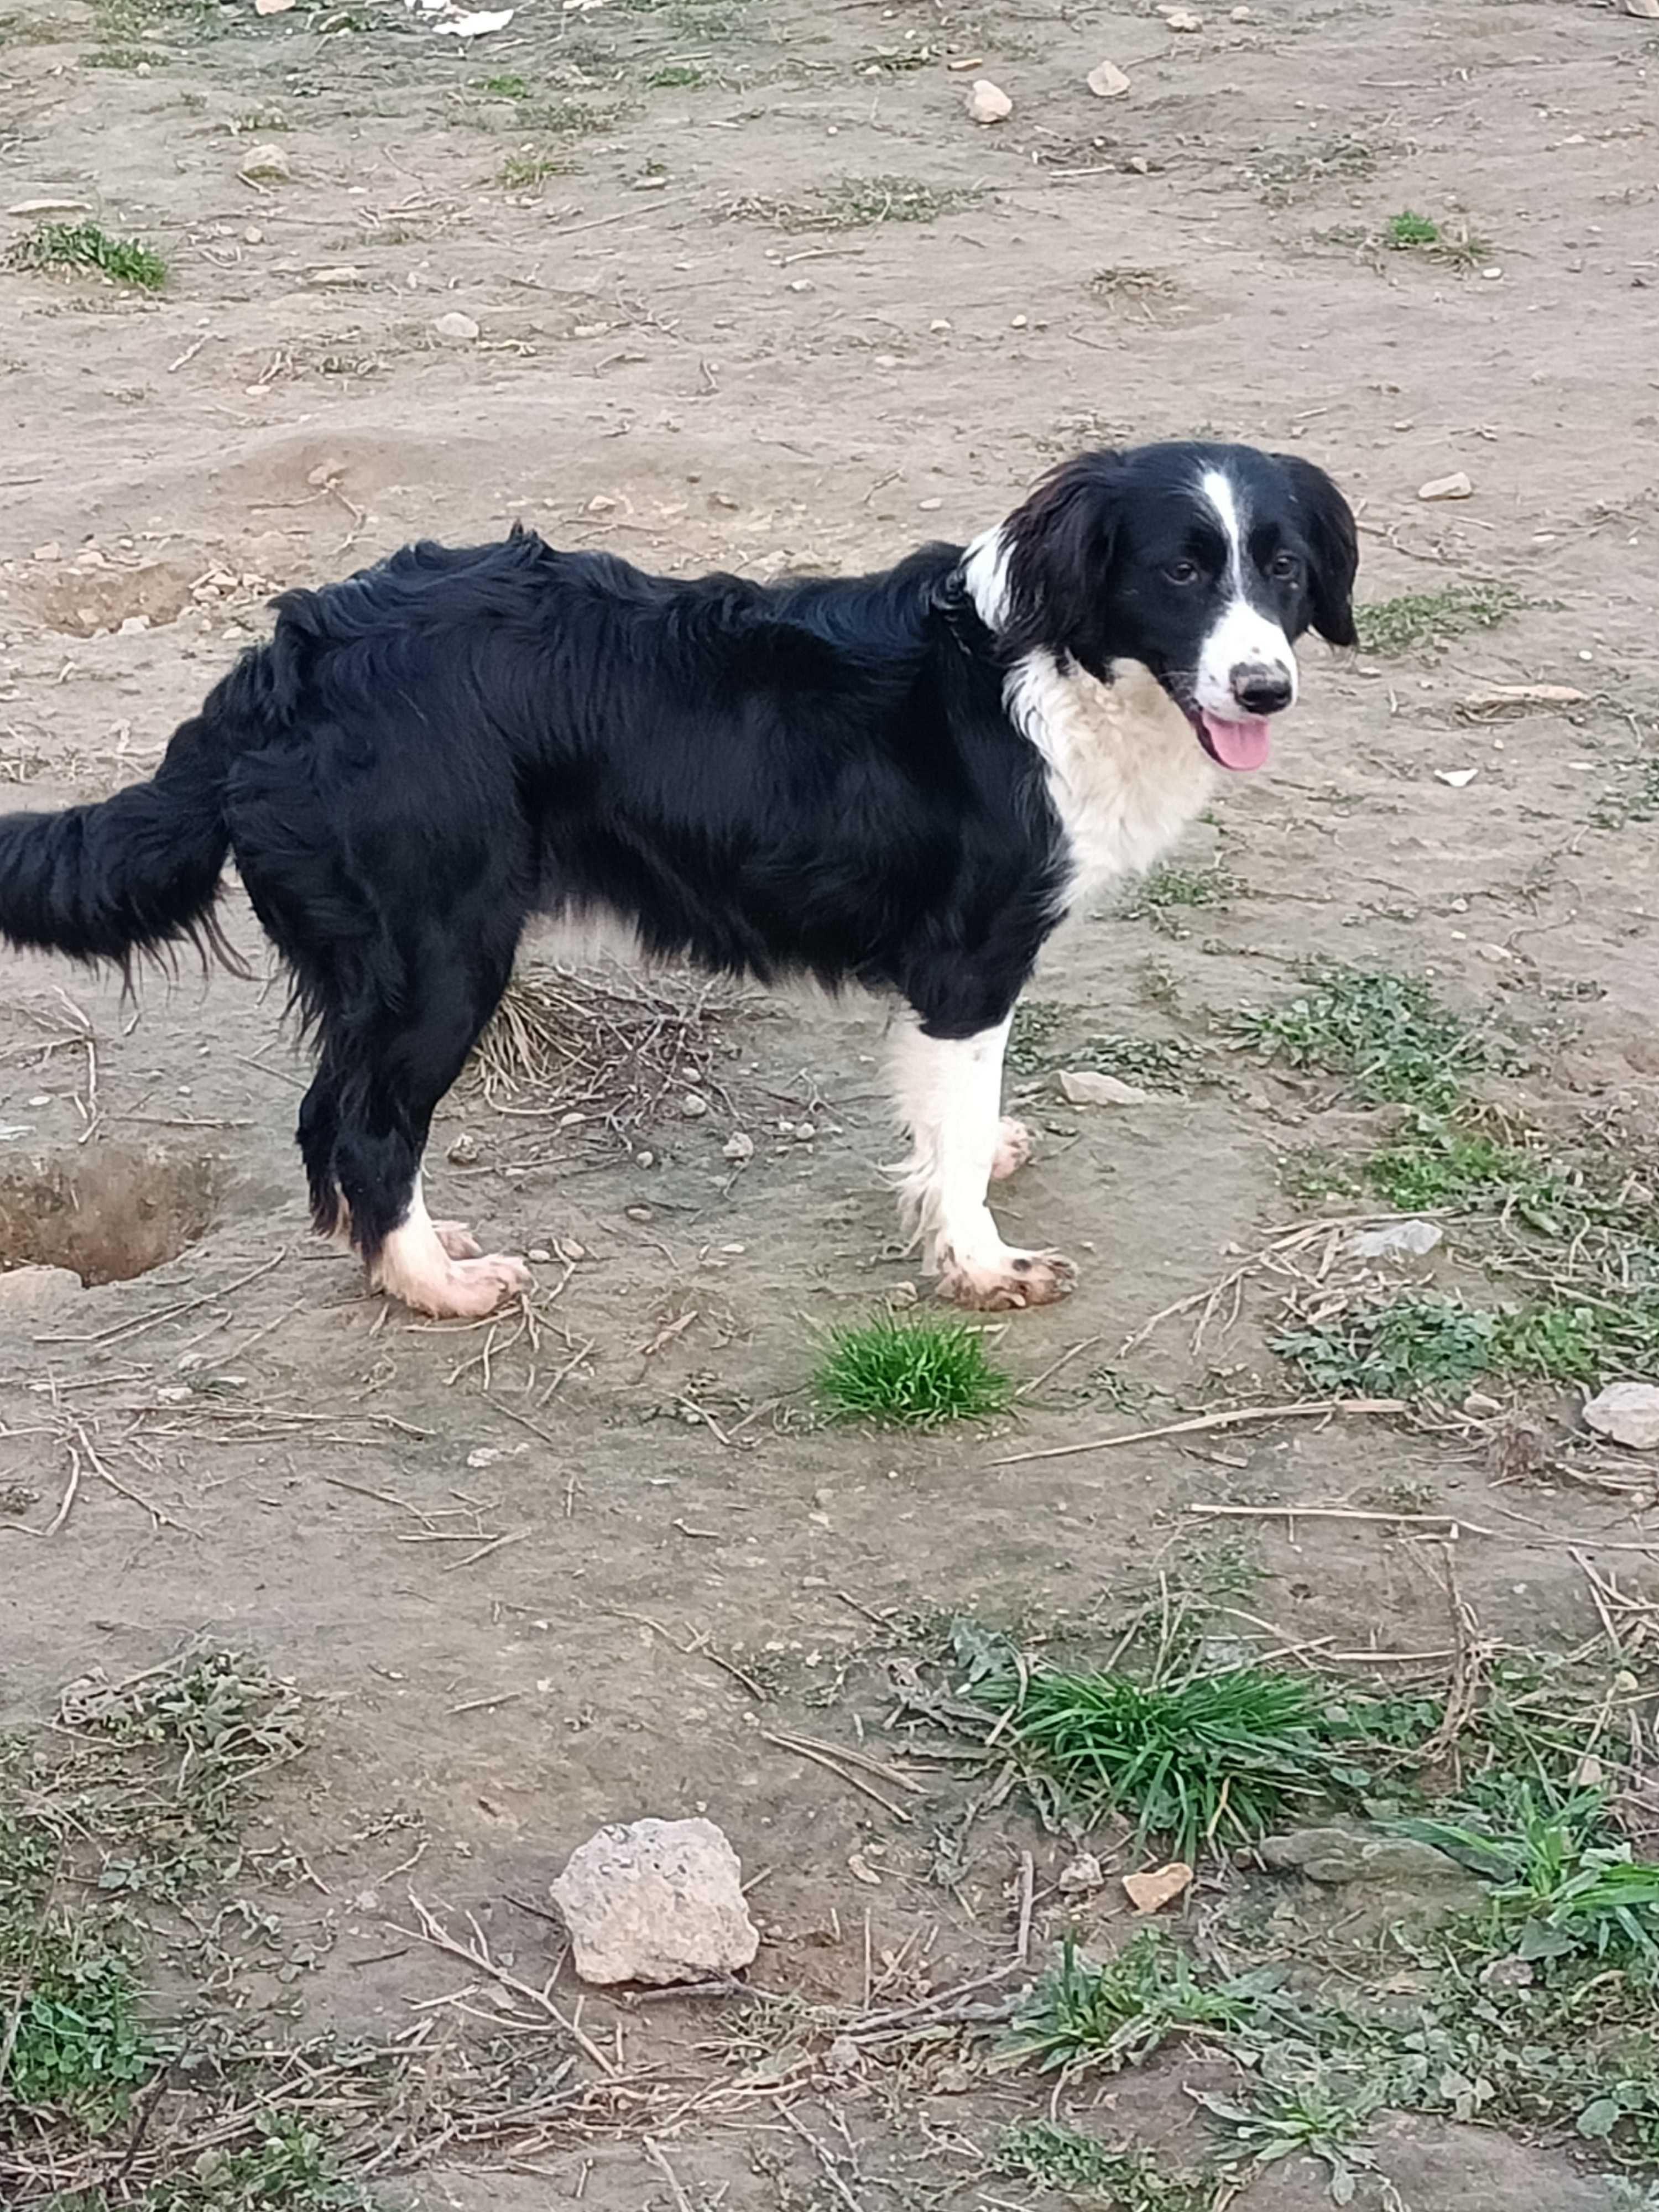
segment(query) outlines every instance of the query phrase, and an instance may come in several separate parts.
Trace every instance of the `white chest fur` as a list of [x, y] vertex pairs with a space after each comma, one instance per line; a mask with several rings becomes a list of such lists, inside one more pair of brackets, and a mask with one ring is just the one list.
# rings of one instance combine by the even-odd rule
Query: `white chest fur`
[[1113, 877], [1143, 871], [1166, 851], [1212, 794], [1216, 775], [1188, 720], [1145, 665], [1133, 660], [1115, 663], [1112, 684], [1103, 684], [1072, 663], [1063, 672], [1052, 655], [1041, 650], [1027, 656], [1010, 674], [1005, 697], [1009, 716], [1045, 758], [1050, 797], [1061, 822], [1072, 865], [1064, 902], [1068, 908]]

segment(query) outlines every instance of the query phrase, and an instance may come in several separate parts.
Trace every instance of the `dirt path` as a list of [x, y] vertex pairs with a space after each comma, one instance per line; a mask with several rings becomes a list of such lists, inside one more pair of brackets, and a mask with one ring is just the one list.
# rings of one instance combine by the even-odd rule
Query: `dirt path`
[[[101, 794], [140, 773], [285, 585], [326, 580], [420, 533], [465, 542], [511, 521], [674, 570], [882, 563], [920, 539], [982, 528], [1051, 458], [1088, 441], [1205, 433], [1302, 449], [1335, 472], [1362, 513], [1368, 650], [1308, 658], [1306, 699], [1269, 775], [1230, 788], [1152, 896], [1090, 920], [1049, 960], [1018, 1077], [1043, 1141], [1007, 1205], [1022, 1241], [1063, 1240], [1084, 1267], [1070, 1304], [1011, 1323], [999, 1352], [1027, 1395], [992, 1431], [895, 1439], [808, 1418], [812, 1334], [893, 1290], [876, 1009], [738, 1000], [710, 1018], [715, 1110], [611, 1133], [549, 1094], [457, 1092], [439, 1127], [442, 1205], [542, 1260], [533, 1313], [471, 1331], [421, 1327], [362, 1297], [348, 1263], [308, 1243], [290, 1131], [303, 1062], [279, 1036], [281, 985], [181, 976], [138, 993], [15, 956], [0, 962], [3, 1259], [150, 1272], [0, 1314], [0, 1718], [36, 1723], [70, 1676], [147, 1668], [201, 1632], [299, 1682], [313, 1748], [270, 1814], [316, 1874], [284, 1899], [277, 1952], [237, 1954], [237, 1991], [320, 2031], [388, 2038], [459, 1984], [454, 1962], [405, 1936], [404, 1885], [488, 1928], [539, 1984], [556, 1932], [523, 1908], [599, 1822], [706, 1806], [754, 1871], [779, 2078], [817, 2102], [754, 2094], [641, 2148], [673, 2095], [486, 2174], [460, 2146], [408, 2185], [430, 2206], [539, 2208], [579, 2189], [596, 2205], [1024, 2203], [1030, 2182], [982, 2178], [998, 2131], [1045, 2108], [1042, 2082], [986, 2075], [944, 2038], [845, 2072], [791, 2074], [791, 2006], [893, 2003], [1009, 1963], [1030, 1850], [1045, 1940], [1069, 1847], [1012, 1806], [983, 1820], [940, 1878], [966, 1793], [932, 1774], [902, 1822], [776, 1737], [881, 1729], [898, 1665], [949, 1617], [1112, 1638], [1114, 1608], [1164, 1574], [1219, 1588], [1282, 1644], [1435, 1651], [1449, 1644], [1445, 1547], [1389, 1521], [1201, 1517], [1194, 1507], [1298, 1505], [1458, 1516], [1456, 1596], [1485, 1638], [1564, 1650], [1600, 1632], [1577, 1548], [1638, 1587], [1652, 1474], [1570, 1444], [1573, 1392], [1509, 1385], [1443, 1431], [1376, 1420], [1269, 1423], [995, 1469], [998, 1457], [1308, 1391], [1267, 1346], [1285, 1291], [1307, 1301], [1331, 1252], [1312, 1235], [1228, 1286], [1194, 1349], [1196, 1306], [1120, 1350], [1158, 1312], [1223, 1281], [1283, 1230], [1366, 1206], [1346, 1172], [1389, 1121], [1337, 1079], [1240, 1051], [1237, 1014], [1291, 1000], [1310, 961], [1424, 978], [1466, 1024], [1508, 1040], [1480, 1096], [1642, 1167], [1659, 1116], [1654, 984], [1659, 694], [1652, 620], [1659, 420], [1654, 321], [1657, 25], [1589, 3], [1211, 7], [1183, 33], [1151, 9], [523, 0], [507, 28], [468, 42], [380, 0], [254, 14], [250, 0], [21, 0], [0, 16], [0, 179], [11, 239], [86, 219], [165, 256], [158, 291], [15, 267], [0, 277], [0, 770], [31, 807]], [[1413, 2208], [1612, 2204], [1554, 2150], [1410, 2119], [1390, 2124], [1382, 2161]], [[729, 2018], [588, 2006], [624, 2075], [702, 2081]], [[1479, 1422], [1517, 1395], [1555, 1425], [1545, 1474], [1499, 1482]], [[1123, 2089], [1113, 2120], [1179, 2148], [1196, 2128], [1176, 2068]], [[1071, 1110], [1054, 1073], [1089, 1056], [1163, 1085], [1143, 1108]], [[1289, 2212], [1325, 2186], [1301, 2164], [1240, 2201]], [[1015, 101], [994, 130], [963, 112], [981, 73]], [[74, 1243], [88, 1175], [114, 1245]], [[1127, 98], [1092, 98], [1084, 76], [1109, 57], [1133, 79]], [[1474, 495], [1428, 503], [1418, 487], [1462, 470]], [[1437, 243], [1390, 243], [1402, 213], [1431, 219]], [[264, 968], [240, 900], [230, 933]], [[1498, 686], [1573, 695], [1492, 703]]]

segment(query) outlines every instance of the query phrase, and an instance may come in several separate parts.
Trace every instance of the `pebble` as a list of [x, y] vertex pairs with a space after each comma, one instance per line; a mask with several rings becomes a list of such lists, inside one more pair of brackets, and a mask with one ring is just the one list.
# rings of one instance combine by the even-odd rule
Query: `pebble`
[[723, 1155], [726, 1159], [735, 1161], [746, 1161], [753, 1158], [755, 1151], [754, 1139], [744, 1132], [736, 1130], [726, 1140], [723, 1147]]
[[1076, 1105], [1105, 1105], [1130, 1106], [1151, 1103], [1151, 1094], [1107, 1073], [1093, 1071], [1066, 1071], [1059, 1076], [1060, 1089], [1068, 1103]]
[[1659, 1450], [1659, 1387], [1642, 1381], [1620, 1381], [1610, 1383], [1586, 1402], [1583, 1410], [1586, 1423], [1599, 1434], [1631, 1449]]
[[688, 1091], [680, 1102], [680, 1111], [683, 1117], [688, 1119], [697, 1119], [707, 1115], [709, 1110], [709, 1103], [707, 1098], [696, 1092]]
[[292, 179], [291, 161], [287, 150], [277, 143], [262, 142], [249, 148], [238, 167], [238, 174], [246, 181], [257, 183], [288, 182]]
[[435, 318], [431, 325], [433, 335], [444, 343], [471, 344], [480, 337], [480, 325], [473, 318], [459, 311], [450, 311]]
[[1091, 93], [1103, 99], [1113, 99], [1126, 96], [1131, 89], [1131, 80], [1123, 70], [1109, 60], [1103, 60], [1088, 73], [1086, 82]]
[[1419, 486], [1416, 495], [1419, 501], [1429, 501], [1466, 499], [1473, 496], [1474, 486], [1468, 473], [1460, 470], [1428, 481]]
[[1418, 1218], [1355, 1233], [1348, 1241], [1348, 1249], [1355, 1257], [1400, 1259], [1424, 1257], [1443, 1242], [1443, 1230], [1437, 1224]]
[[981, 79], [975, 82], [968, 95], [966, 106], [970, 118], [980, 125], [992, 125], [1006, 119], [1012, 111], [1013, 101], [1001, 88], [988, 80]]
[[450, 1163], [459, 1165], [474, 1164], [481, 1156], [481, 1148], [478, 1139], [470, 1133], [464, 1131], [453, 1139], [447, 1149], [447, 1156]]

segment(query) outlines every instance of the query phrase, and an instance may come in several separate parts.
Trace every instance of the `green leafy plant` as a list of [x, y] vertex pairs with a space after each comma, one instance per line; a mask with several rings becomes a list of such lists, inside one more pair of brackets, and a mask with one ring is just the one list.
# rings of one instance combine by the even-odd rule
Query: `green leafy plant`
[[1433, 593], [1410, 593], [1357, 607], [1355, 619], [1360, 650], [1382, 656], [1399, 656], [1440, 644], [1471, 631], [1491, 629], [1528, 604], [1523, 596], [1510, 587], [1494, 581], [1452, 585]]
[[1440, 226], [1432, 219], [1408, 210], [1392, 215], [1386, 226], [1386, 234], [1389, 244], [1397, 247], [1407, 247], [1434, 244], [1441, 236]]
[[1113, 2212], [1206, 2212], [1217, 2200], [1220, 2179], [1170, 2167], [1167, 2155], [1133, 2147], [1115, 2147], [1099, 2138], [1050, 2121], [1024, 2122], [1006, 2131], [998, 2149], [999, 2170], [1071, 2196], [1103, 2198]]
[[1243, 1014], [1237, 1026], [1264, 1054], [1297, 1069], [1310, 1069], [1348, 1077], [1360, 1098], [1369, 1103], [1404, 1103], [1445, 1112], [1458, 1101], [1465, 1077], [1489, 1065], [1489, 1048], [1415, 978], [1334, 966], [1315, 970], [1308, 992], [1280, 1007]]
[[891, 1425], [921, 1426], [991, 1414], [1005, 1409], [1012, 1397], [1010, 1380], [990, 1362], [982, 1333], [963, 1322], [931, 1317], [903, 1319], [884, 1316], [870, 1322], [832, 1331], [812, 1385], [818, 1402], [836, 1418], [867, 1419]]
[[1098, 2067], [1111, 2072], [1140, 2063], [1164, 2044], [1179, 2037], [1241, 2028], [1251, 2019], [1268, 1983], [1259, 1978], [1234, 1984], [1215, 1983], [1200, 1972], [1187, 1952], [1157, 1929], [1144, 1929], [1115, 1957], [1101, 1965], [1085, 1960], [1070, 1940], [1064, 1945], [1059, 1966], [1035, 1986], [1011, 2027], [1000, 2054], [1006, 2063], [1032, 2063], [1043, 2071]]
[[51, 270], [92, 270], [116, 283], [146, 290], [159, 290], [165, 286], [168, 272], [163, 258], [139, 241], [111, 236], [94, 222], [44, 223], [14, 246], [10, 258], [16, 267]]

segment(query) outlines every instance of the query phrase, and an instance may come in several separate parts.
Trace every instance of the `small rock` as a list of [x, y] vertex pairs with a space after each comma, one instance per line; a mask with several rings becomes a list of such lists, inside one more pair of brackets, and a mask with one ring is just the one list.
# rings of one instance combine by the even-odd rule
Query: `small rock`
[[1203, 27], [1203, 19], [1194, 12], [1183, 8], [1176, 7], [1159, 9], [1170, 31], [1184, 33], [1200, 33]]
[[1468, 473], [1461, 470], [1425, 483], [1419, 487], [1417, 495], [1419, 501], [1429, 501], [1466, 499], [1473, 496], [1474, 486]]
[[459, 1165], [475, 1164], [481, 1156], [481, 1147], [478, 1139], [470, 1133], [464, 1131], [453, 1140], [447, 1150], [447, 1157], [451, 1163]]
[[1587, 1424], [1599, 1434], [1631, 1449], [1659, 1450], [1659, 1387], [1640, 1381], [1620, 1381], [1609, 1384], [1587, 1402], [1583, 1410]]
[[1092, 1854], [1084, 1853], [1075, 1857], [1061, 1869], [1057, 1877], [1056, 1886], [1062, 1894], [1073, 1896], [1091, 1893], [1103, 1887], [1106, 1877], [1098, 1858]]
[[295, 0], [254, 0], [254, 11], [257, 16], [267, 16], [289, 11], [295, 5]]
[[480, 325], [473, 318], [459, 311], [450, 311], [435, 318], [431, 325], [433, 335], [446, 344], [471, 344], [480, 337]]
[[1659, 0], [1624, 0], [1624, 9], [1627, 15], [1642, 20], [1659, 20]]
[[1438, 1224], [1418, 1218], [1356, 1233], [1348, 1241], [1348, 1250], [1355, 1257], [1394, 1259], [1420, 1258], [1435, 1249], [1443, 1240], [1443, 1231]]
[[1273, 1872], [1298, 1872], [1318, 1885], [1336, 1887], [1360, 1881], [1443, 1883], [1456, 1881], [1462, 1873], [1455, 1862], [1431, 1845], [1409, 1838], [1367, 1836], [1334, 1826], [1304, 1829], [1264, 1839], [1256, 1848], [1262, 1864]]
[[308, 273], [307, 281], [313, 289], [347, 289], [362, 284], [366, 281], [364, 272], [358, 265], [341, 264], [315, 268]]
[[526, 1258], [533, 1264], [548, 1264], [551, 1260], [553, 1255], [550, 1249], [532, 1246], [526, 1250]]
[[286, 149], [275, 143], [261, 142], [249, 148], [238, 167], [238, 175], [252, 183], [291, 181], [292, 171], [290, 158]]
[[698, 1119], [707, 1115], [709, 1110], [709, 1101], [696, 1091], [688, 1091], [680, 1101], [680, 1111], [683, 1117], [688, 1119]]
[[54, 563], [62, 560], [62, 549], [59, 541], [47, 541], [33, 549], [32, 558], [36, 562], [43, 563]]
[[1103, 60], [1087, 74], [1086, 82], [1091, 93], [1103, 99], [1115, 99], [1127, 95], [1131, 88], [1131, 80], [1123, 70], [1109, 60]]
[[1435, 771], [1435, 778], [1453, 789], [1466, 788], [1478, 775], [1479, 769], [1472, 767]]
[[754, 1139], [744, 1132], [736, 1130], [726, 1140], [722, 1148], [723, 1155], [728, 1160], [741, 1162], [752, 1158], [755, 1152]]
[[1059, 1085], [1066, 1101], [1074, 1105], [1107, 1105], [1130, 1106], [1151, 1103], [1151, 1094], [1107, 1073], [1092, 1071], [1068, 1071], [1060, 1073]]
[[1154, 1915], [1184, 1894], [1194, 1880], [1194, 1868], [1182, 1862], [1172, 1862], [1163, 1866], [1122, 1876], [1122, 1887], [1138, 1914]]
[[722, 1831], [704, 1818], [670, 1821], [647, 1818], [628, 1826], [609, 1826], [577, 1849], [552, 1887], [552, 1895], [571, 1935], [576, 1971], [583, 1979], [603, 1985], [634, 1981], [660, 1986], [732, 1972], [752, 1963], [760, 1944], [742, 1891], [740, 1860]]
[[83, 1287], [81, 1277], [72, 1270], [52, 1266], [27, 1265], [0, 1273], [0, 1309], [13, 1311], [28, 1310], [51, 1304], [71, 1293], [78, 1294]]
[[1000, 88], [989, 81], [982, 79], [974, 82], [967, 99], [967, 111], [972, 120], [981, 125], [992, 125], [1006, 119], [1012, 111], [1012, 100]]

